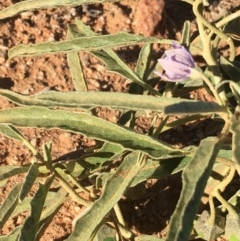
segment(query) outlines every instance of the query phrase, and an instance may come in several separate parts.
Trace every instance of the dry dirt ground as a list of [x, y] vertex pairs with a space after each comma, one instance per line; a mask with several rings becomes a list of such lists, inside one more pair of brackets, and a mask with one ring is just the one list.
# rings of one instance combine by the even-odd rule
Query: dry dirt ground
[[[172, 0], [141, 0], [129, 1], [125, 0], [117, 3], [96, 4], [72, 8], [67, 7], [39, 10], [23, 13], [12, 18], [0, 21], [0, 87], [24, 94], [31, 94], [46, 90], [70, 91], [74, 89], [66, 59], [66, 55], [62, 54], [8, 59], [7, 53], [10, 48], [19, 44], [40, 43], [46, 41], [60, 41], [66, 39], [67, 25], [77, 18], [90, 26], [98, 34], [116, 33], [122, 31], [134, 33], [139, 33], [149, 36], [167, 37], [179, 40], [184, 21], [188, 19], [192, 21], [192, 29], [196, 28], [193, 14], [189, 5], [185, 3]], [[167, 178], [161, 181], [153, 180], [148, 181], [146, 186], [147, 192], [143, 198], [136, 200], [121, 200], [121, 207], [127, 223], [136, 233], [153, 234], [159, 237], [165, 237], [169, 219], [177, 202], [181, 188], [180, 176], [176, 175], [172, 178]], [[64, 154], [80, 148], [86, 148], [92, 146], [95, 142], [81, 135], [64, 132], [60, 130], [24, 129], [20, 130], [30, 142], [40, 150], [43, 143], [49, 141], [53, 143], [52, 156], [56, 158]], [[87, 79], [89, 90], [125, 92], [128, 88], [129, 81], [119, 76], [106, 72], [102, 63], [83, 52], [81, 56], [83, 61], [84, 73]], [[40, 241], [61, 240], [66, 239], [72, 228], [72, 221], [83, 209], [74, 202], [67, 202], [60, 210], [46, 231]], [[29, 163], [32, 156], [31, 152], [20, 142], [14, 141], [0, 135], [0, 165], [19, 165]], [[180, 147], [184, 145], [197, 144], [205, 135], [207, 121], [197, 124], [195, 130], [186, 126], [164, 133], [159, 137], [172, 144]], [[238, 0], [233, 1], [211, 1], [212, 5], [206, 11], [210, 19], [215, 19], [224, 12], [239, 4]], [[120, 50], [119, 54], [131, 67], [135, 66], [139, 51], [139, 47], [131, 47]], [[1, 236], [7, 234], [15, 227], [22, 224], [26, 215], [24, 214], [9, 220], [0, 232]], [[14, 185], [22, 180], [22, 175], [10, 180], [6, 186], [0, 186], [0, 204]], [[103, 108], [96, 111], [99, 116], [115, 123], [119, 116], [119, 112]], [[136, 130], [145, 133], [151, 122], [151, 118], [146, 116], [138, 119]], [[211, 98], [203, 88], [199, 91], [192, 94], [197, 99], [209, 100]], [[17, 0], [0, 0], [0, 10], [17, 2]], [[0, 97], [1, 109], [13, 107], [15, 105]], [[162, 53], [158, 45], [153, 54], [153, 58], [159, 57]]]

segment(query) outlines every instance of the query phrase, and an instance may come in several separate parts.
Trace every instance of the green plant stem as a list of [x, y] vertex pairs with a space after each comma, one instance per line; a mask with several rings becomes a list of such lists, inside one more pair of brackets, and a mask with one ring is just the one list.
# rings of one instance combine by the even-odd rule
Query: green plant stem
[[69, 172], [68, 176], [71, 182], [72, 180], [73, 184], [77, 186], [79, 190], [87, 194], [88, 194], [91, 192], [79, 184], [79, 183]]
[[240, 10], [236, 11], [236, 12], [229, 15], [225, 17], [216, 23], [215, 24], [216, 27], [219, 28], [228, 23], [239, 17], [240, 17]]
[[121, 225], [126, 226], [125, 221], [122, 214], [121, 210], [118, 203], [117, 202], [114, 206], [114, 210], [117, 218], [120, 224], [123, 224]]
[[[229, 44], [231, 53], [230, 60], [231, 62], [235, 57], [235, 47], [232, 39], [223, 33], [218, 29], [214, 26], [213, 26], [205, 20], [199, 10], [200, 7], [202, 3], [202, 0], [196, 0], [193, 5], [193, 11], [197, 18], [197, 20], [200, 36], [202, 42], [203, 48], [203, 52], [202, 54], [212, 72], [214, 78], [215, 85], [219, 84], [222, 80], [220, 68], [215, 55], [215, 59], [213, 56], [211, 41], [212, 36], [214, 32], [219, 38], [224, 40]], [[221, 90], [219, 94], [220, 97], [223, 103], [223, 105], [226, 105], [227, 99], [226, 94], [224, 90]], [[209, 28], [210, 32], [207, 36], [205, 29], [204, 30], [204, 25]], [[218, 46], [214, 46], [215, 50]]]
[[167, 122], [169, 118], [169, 116], [165, 116], [162, 120], [161, 122], [155, 131], [153, 135], [153, 137], [158, 137], [158, 136], [162, 131], [162, 130]]
[[[135, 238], [136, 236], [132, 231], [128, 229], [123, 225], [116, 220], [117, 222], [117, 224], [121, 233], [121, 235], [127, 239], [132, 240], [133, 240], [134, 236]], [[111, 227], [115, 227], [112, 222], [108, 222], [108, 223]]]
[[66, 181], [67, 180], [63, 179], [61, 175], [55, 170], [55, 174], [57, 178], [57, 180], [62, 187], [67, 191], [72, 198], [73, 200], [82, 205], [87, 207], [91, 205], [92, 203], [90, 201], [86, 200], [78, 195]]
[[215, 224], [216, 214], [215, 206], [213, 200], [213, 196], [211, 195], [209, 195], [209, 202], [210, 212], [210, 216], [208, 220], [208, 223], [213, 226]]
[[217, 91], [209, 79], [201, 72], [197, 70], [193, 69], [192, 71], [194, 75], [198, 76], [198, 77], [203, 79], [205, 83], [206, 83], [213, 94], [219, 105], [224, 106], [224, 104], [220, 97], [219, 96], [218, 92]]
[[240, 86], [236, 83], [233, 81], [229, 80], [226, 80], [222, 81], [222, 82], [218, 84], [217, 88], [218, 88], [223, 85], [227, 83], [228, 83], [231, 89], [235, 99], [239, 105], [240, 103]]
[[226, 208], [230, 216], [234, 216], [238, 217], [238, 214], [234, 209], [221, 195], [219, 190], [216, 190], [214, 194], [215, 197], [220, 201], [224, 208]]
[[[213, 32], [217, 35], [223, 40], [226, 41], [230, 48], [230, 52], [231, 52], [229, 59], [231, 61], [233, 61], [235, 58], [235, 46], [233, 40], [228, 36], [222, 32], [217, 28], [208, 22], [203, 17], [200, 13], [199, 11], [199, 7], [202, 3], [202, 0], [196, 0], [193, 5], [193, 11], [198, 20], [199, 21], [207, 27]], [[204, 44], [204, 41], [201, 42]], [[199, 30], [200, 32], [200, 29]]]
[[237, 214], [233, 207], [221, 196], [220, 192], [223, 192], [225, 189], [229, 184], [232, 180], [234, 176], [236, 171], [236, 167], [232, 165], [231, 164], [230, 169], [228, 176], [219, 184], [215, 188], [212, 194], [212, 196], [216, 197], [221, 203], [222, 203], [223, 207], [227, 209], [230, 215], [237, 215]]
[[126, 233], [126, 231], [122, 229], [120, 229], [119, 224], [120, 224], [125, 227], [126, 225], [125, 221], [122, 214], [121, 210], [118, 203], [116, 203], [113, 208], [114, 208], [114, 211], [116, 215], [118, 222], [117, 224], [116, 222], [117, 227], [119, 230], [122, 236], [123, 234], [124, 238], [127, 234], [128, 235], [130, 234]]
[[234, 177], [236, 169], [234, 165], [233, 167], [231, 164], [230, 169], [230, 171], [227, 177], [219, 184], [217, 188], [222, 192], [224, 191], [227, 185], [229, 185], [229, 184], [232, 180]]

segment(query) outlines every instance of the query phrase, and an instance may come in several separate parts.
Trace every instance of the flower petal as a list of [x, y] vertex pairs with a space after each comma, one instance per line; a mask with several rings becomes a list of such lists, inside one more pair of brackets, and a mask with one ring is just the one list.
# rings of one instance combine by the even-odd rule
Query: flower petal
[[153, 72], [164, 80], [172, 82], [176, 82], [179, 80], [174, 80], [167, 77], [166, 75], [161, 73], [157, 71], [155, 71]]
[[161, 77], [165, 76], [169, 81], [169, 79], [173, 81], [174, 80], [178, 81], [185, 80], [189, 76], [191, 72], [191, 68], [183, 64], [175, 62], [171, 60], [165, 59], [159, 59], [158, 61], [162, 66], [166, 73], [164, 74], [166, 75], [161, 75]]
[[175, 42], [174, 41], [172, 45], [174, 49], [185, 49], [185, 47]]
[[190, 67], [195, 67], [195, 64], [193, 59], [190, 53], [185, 49], [186, 50], [178, 49], [170, 49], [172, 50], [167, 50], [165, 53], [165, 57], [164, 55], [163, 59], [168, 59], [174, 61], [176, 61]]

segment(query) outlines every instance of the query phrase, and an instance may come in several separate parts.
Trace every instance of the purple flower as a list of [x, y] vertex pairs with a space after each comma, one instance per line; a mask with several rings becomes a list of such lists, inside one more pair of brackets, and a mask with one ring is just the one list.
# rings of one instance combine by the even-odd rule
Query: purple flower
[[165, 80], [174, 82], [183, 81], [187, 79], [190, 76], [195, 65], [193, 58], [188, 50], [184, 47], [175, 43], [173, 43], [173, 49], [167, 50], [164, 55], [162, 59], [158, 59], [158, 61], [164, 69], [164, 73], [161, 73], [157, 71], [153, 72], [158, 75]]

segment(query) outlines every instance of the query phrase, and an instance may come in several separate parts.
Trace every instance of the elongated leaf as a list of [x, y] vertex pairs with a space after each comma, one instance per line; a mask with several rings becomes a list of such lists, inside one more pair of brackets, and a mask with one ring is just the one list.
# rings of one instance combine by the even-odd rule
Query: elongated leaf
[[[11, 215], [12, 218], [23, 212], [30, 210], [30, 203], [32, 199], [32, 197], [26, 197], [22, 202], [18, 203], [18, 204], [15, 209]], [[55, 200], [56, 202], [55, 196], [56, 198], [56, 193], [54, 192], [48, 192], [46, 200], [46, 205], [53, 200]]]
[[130, 80], [140, 85], [147, 90], [148, 90], [152, 93], [157, 96], [160, 96], [160, 93], [153, 88], [145, 82], [129, 67], [121, 60], [115, 52], [110, 49], [106, 49], [103, 51], [92, 51], [91, 54], [92, 54], [99, 59], [105, 63], [106, 67], [107, 70], [114, 73], [117, 73]]
[[152, 44], [145, 44], [142, 48], [139, 55], [136, 68], [136, 74], [144, 81], [146, 81], [149, 74], [149, 70], [151, 58], [152, 48]]
[[18, 203], [18, 195], [21, 188], [21, 184], [17, 184], [17, 185], [13, 187], [9, 194], [6, 198], [2, 205], [0, 207], [0, 229], [1, 229], [7, 220], [11, 215]]
[[181, 44], [187, 46], [187, 48], [190, 44], [190, 36], [191, 24], [189, 20], [188, 20], [184, 22], [184, 26], [183, 28], [181, 40]]
[[16, 175], [28, 172], [29, 168], [29, 166], [27, 165], [25, 166], [1, 166], [0, 171], [0, 180], [3, 180]]
[[39, 172], [38, 167], [34, 162], [30, 167], [28, 171], [27, 175], [24, 182], [22, 186], [22, 188], [19, 195], [19, 201], [22, 201], [26, 196], [31, 189], [33, 184], [34, 184], [35, 181], [38, 176]]
[[183, 186], [182, 190], [181, 195], [174, 213], [171, 218], [170, 223], [169, 232], [166, 241], [187, 241], [191, 232], [193, 227], [193, 223], [198, 206], [204, 190], [206, 184], [209, 177], [218, 152], [220, 147], [220, 142], [218, 138], [214, 137], [210, 137], [203, 140], [200, 145], [193, 159], [185, 168], [182, 175], [183, 182]]
[[20, 232], [21, 226], [20, 226], [16, 228], [15, 228], [11, 233], [5, 236], [1, 236], [0, 239], [0, 241], [16, 241], [18, 236]]
[[6, 136], [16, 140], [24, 141], [22, 140], [24, 139], [22, 135], [17, 129], [10, 125], [4, 124], [0, 124], [0, 132]]
[[220, 56], [220, 61], [221, 67], [227, 74], [230, 78], [232, 80], [235, 82], [239, 83], [240, 79], [240, 68], [235, 65], [227, 59], [222, 56]]
[[145, 180], [150, 179], [148, 178], [160, 179], [169, 175], [177, 173], [183, 170], [187, 164], [191, 161], [192, 157], [188, 156], [183, 157], [175, 158], [170, 158], [166, 160], [157, 161], [155, 160], [148, 160], [147, 164], [143, 167], [139, 173], [135, 176], [130, 186], [134, 186]]
[[77, 220], [74, 231], [67, 240], [68, 241], [88, 240], [92, 234], [101, 222], [104, 217], [119, 200], [124, 192], [130, 184], [132, 180], [137, 174], [141, 170], [142, 166], [138, 162], [138, 158], [139, 152], [134, 152], [125, 158], [123, 162], [118, 168], [116, 172], [107, 182], [102, 195], [98, 200], [94, 202], [89, 211], [78, 220]]
[[232, 145], [233, 161], [234, 161], [240, 165], [240, 131], [240, 120], [239, 116], [240, 112], [240, 108], [237, 106], [233, 117], [231, 123], [231, 125], [230, 129], [232, 133]]
[[[79, 132], [90, 137], [119, 144], [125, 148], [133, 150], [140, 150], [148, 154], [153, 157], [161, 157], [161, 156], [172, 152], [176, 152], [170, 145], [145, 135], [138, 133], [131, 129], [122, 127], [86, 113], [77, 113], [60, 110], [51, 110], [44, 108], [31, 107], [29, 108], [17, 108], [0, 111], [0, 123], [10, 123], [19, 126], [49, 128], [59, 128], [75, 132]], [[178, 150], [178, 152], [186, 153], [184, 150]]]
[[[85, 25], [83, 22], [76, 18], [75, 19], [75, 23], [77, 27], [77, 29], [72, 26], [74, 25], [70, 25], [74, 28], [69, 28], [69, 31], [70, 29], [72, 35], [75, 37], [79, 37], [84, 35], [87, 36], [93, 36], [98, 35], [93, 31], [92, 31], [89, 25]], [[74, 31], [75, 30], [77, 31]]]
[[164, 110], [164, 114], [169, 115], [177, 115], [196, 114], [200, 113], [202, 114], [224, 112], [226, 112], [226, 109], [214, 102], [206, 102], [202, 101], [201, 103], [194, 102], [196, 103], [190, 102], [192, 103], [186, 102], [184, 101], [186, 100], [180, 100], [179, 103], [167, 106]]
[[[174, 174], [178, 172], [183, 170], [186, 165], [191, 161], [192, 157], [188, 156], [184, 157], [179, 157], [171, 158], [164, 160], [159, 160], [161, 161], [148, 159], [147, 163], [139, 172], [133, 179], [130, 185], [132, 187], [148, 179], [152, 178], [156, 179], [160, 179], [169, 175]], [[111, 173], [103, 173], [97, 178], [96, 185], [97, 187], [104, 186], [106, 182], [113, 174]]]
[[[111, 49], [104, 49], [106, 50], [101, 50], [93, 51], [90, 53], [100, 60], [104, 62], [108, 71], [116, 73], [137, 83], [157, 96], [160, 95], [157, 91], [143, 81], [139, 75], [134, 72], [127, 64], [123, 62], [117, 54]], [[95, 36], [96, 34], [87, 26], [80, 21], [79, 20], [75, 20], [75, 22], [77, 26], [77, 28], [73, 26], [74, 25], [69, 26], [69, 30], [74, 37], [79, 37], [83, 34], [90, 37], [91, 36]], [[80, 29], [83, 32], [79, 32]]]
[[235, 17], [234, 18], [225, 24], [223, 32], [231, 36], [231, 38], [236, 39], [234, 40], [240, 41], [240, 19], [239, 15], [235, 14], [237, 13], [231, 15]]
[[39, 155], [38, 151], [32, 146], [30, 142], [28, 142], [22, 134], [13, 126], [5, 124], [0, 124], [0, 132], [6, 136], [16, 140], [20, 140], [22, 142], [31, 150], [34, 155]]
[[40, 184], [39, 182], [39, 188], [35, 194], [31, 202], [31, 213], [30, 215], [25, 221], [22, 228], [21, 227], [21, 232], [20, 236], [18, 240], [21, 241], [35, 241], [36, 234], [37, 234], [40, 217], [42, 212], [47, 194], [49, 187], [52, 183], [53, 177], [52, 177], [44, 184]]
[[[67, 55], [67, 59], [71, 74], [73, 83], [76, 90], [77, 91], [87, 91], [87, 83], [85, 77], [83, 73], [82, 64], [80, 60], [79, 56], [77, 52], [69, 52]], [[72, 32], [68, 30], [67, 37], [67, 39], [72, 39], [74, 36], [70, 33]]]
[[120, 47], [137, 44], [150, 43], [155, 43], [170, 44], [173, 42], [170, 40], [161, 39], [154, 37], [145, 37], [141, 35], [130, 34], [125, 32], [120, 32], [120, 33], [105, 35], [86, 37], [81, 37], [63, 41], [59, 42], [46, 42], [37, 44], [21, 45], [14, 47], [8, 51], [9, 57], [12, 58], [18, 56], [29, 56], [50, 53], [64, 52], [75, 51], [88, 51], [99, 50], [105, 48], [113, 48]]
[[39, 223], [39, 229], [37, 235], [37, 240], [40, 239], [40, 238], [58, 211], [61, 206], [63, 205], [67, 198], [66, 197], [67, 193], [62, 187], [55, 195], [53, 199], [52, 199], [47, 202], [47, 199], [46, 202], [47, 206], [46, 207], [42, 213], [41, 216], [41, 220]]
[[136, 95], [124, 93], [108, 92], [64, 92], [50, 91], [42, 93], [36, 95], [28, 96], [22, 95], [8, 90], [0, 89], [0, 94], [5, 97], [14, 102], [21, 105], [48, 106], [48, 107], [59, 106], [71, 108], [85, 108], [103, 106], [115, 108], [135, 110], [144, 110], [163, 111], [167, 114], [175, 114], [198, 113], [226, 112], [226, 109], [213, 102], [209, 102], [192, 100], [172, 98], [157, 97], [151, 96]]
[[0, 11], [0, 19], [11, 17], [22, 12], [41, 8], [55, 7], [62, 6], [78, 6], [84, 4], [96, 3], [111, 2], [118, 1], [116, 0], [50, 0], [52, 1], [46, 0], [37, 0], [39, 1], [33, 0], [27, 0], [20, 2], [11, 6]]
[[102, 154], [107, 153], [112, 153], [112, 155], [111, 156], [107, 156], [107, 155], [100, 158], [101, 157], [94, 156], [89, 158], [88, 157], [86, 161], [89, 163], [94, 164], [99, 164], [100, 162], [101, 166], [105, 161], [109, 161], [110, 159], [114, 160], [116, 156], [123, 152], [124, 150], [121, 146], [111, 143], [105, 142], [101, 149], [99, 149], [96, 153]]
[[51, 142], [47, 142], [45, 143], [44, 143], [42, 147], [44, 160], [46, 163], [46, 165], [45, 165], [48, 170], [52, 170], [52, 158], [51, 156], [52, 144]]

